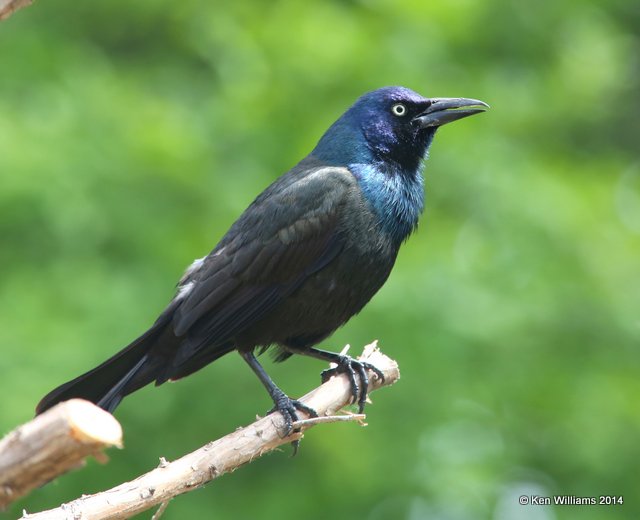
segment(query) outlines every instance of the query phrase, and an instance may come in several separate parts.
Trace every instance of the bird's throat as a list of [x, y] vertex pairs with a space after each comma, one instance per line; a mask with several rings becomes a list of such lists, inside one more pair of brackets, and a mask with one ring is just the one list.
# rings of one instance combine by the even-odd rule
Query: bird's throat
[[411, 172], [391, 170], [376, 164], [352, 164], [348, 166], [350, 170], [358, 180], [366, 200], [368, 201], [377, 216], [384, 231], [390, 235], [399, 246], [407, 238], [416, 227], [424, 206], [424, 182], [422, 174], [423, 164], [421, 163], [416, 170]]

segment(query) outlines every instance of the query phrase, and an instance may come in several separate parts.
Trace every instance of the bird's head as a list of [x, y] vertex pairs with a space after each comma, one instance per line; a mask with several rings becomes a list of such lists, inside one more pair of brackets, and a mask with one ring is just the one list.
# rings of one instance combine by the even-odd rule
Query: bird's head
[[391, 163], [398, 166], [402, 171], [413, 172], [418, 170], [421, 160], [425, 157], [436, 130], [442, 125], [486, 110], [489, 106], [480, 100], [461, 98], [426, 98], [407, 88], [401, 87], [384, 87], [365, 94], [358, 99], [326, 132], [312, 153], [316, 157], [327, 162], [344, 166], [360, 163]]

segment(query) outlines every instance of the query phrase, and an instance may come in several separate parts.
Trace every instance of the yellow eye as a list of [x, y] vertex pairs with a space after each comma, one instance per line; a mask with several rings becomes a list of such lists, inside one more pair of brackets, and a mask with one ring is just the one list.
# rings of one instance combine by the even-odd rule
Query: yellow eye
[[399, 103], [392, 106], [392, 113], [396, 116], [401, 117], [407, 114], [407, 110], [404, 104]]

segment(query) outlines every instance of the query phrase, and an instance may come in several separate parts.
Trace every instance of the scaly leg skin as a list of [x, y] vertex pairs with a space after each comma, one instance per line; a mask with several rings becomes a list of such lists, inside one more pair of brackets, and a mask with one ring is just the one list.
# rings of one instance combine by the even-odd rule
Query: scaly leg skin
[[[367, 375], [367, 370], [371, 370], [380, 380], [384, 382], [384, 376], [383, 372], [373, 365], [369, 363], [358, 360], [349, 356], [312, 348], [303, 349], [287, 346], [287, 350], [295, 353], [312, 357], [333, 363], [337, 365], [335, 368], [325, 370], [321, 373], [322, 383], [326, 382], [333, 376], [342, 373], [346, 374], [350, 382], [352, 401], [353, 404], [357, 403], [359, 413], [363, 413], [366, 402], [368, 391], [369, 379]], [[356, 379], [356, 374], [360, 377], [361, 389]]]
[[[319, 416], [315, 410], [301, 402], [290, 398], [281, 390], [274, 383], [254, 356], [252, 352], [241, 352], [239, 353], [256, 374], [267, 390], [274, 403], [274, 407], [269, 413], [279, 411], [283, 416], [285, 423], [284, 437], [289, 436], [293, 430], [293, 425], [298, 419], [297, 411], [303, 412], [312, 417]], [[297, 450], [298, 441], [294, 441], [294, 455]]]
[[[336, 367], [324, 370], [321, 374], [322, 382], [328, 381], [333, 376], [342, 373], [346, 373], [350, 382], [352, 393], [352, 403], [358, 403], [358, 413], [363, 413], [367, 398], [368, 392], [369, 379], [367, 375], [367, 370], [371, 370], [380, 380], [384, 382], [384, 374], [376, 367], [369, 363], [360, 361], [349, 356], [343, 355], [338, 355], [339, 359], [333, 362], [337, 364]], [[355, 376], [356, 372], [360, 377], [362, 387], [360, 393]]]
[[[312, 408], [297, 400], [289, 398], [287, 395], [276, 387], [277, 393], [275, 397], [272, 396], [275, 406], [268, 412], [271, 413], [278, 411], [281, 413], [285, 421], [285, 437], [290, 435], [293, 430], [293, 423], [299, 420], [297, 413], [298, 410], [305, 413], [311, 417], [318, 417], [317, 412]], [[296, 443], [293, 450], [297, 451], [297, 441], [293, 441]]]

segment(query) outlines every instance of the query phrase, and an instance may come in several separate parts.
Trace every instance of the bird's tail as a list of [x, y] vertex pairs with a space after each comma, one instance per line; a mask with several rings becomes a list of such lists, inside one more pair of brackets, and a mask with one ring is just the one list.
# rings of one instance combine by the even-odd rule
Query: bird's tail
[[164, 313], [148, 331], [122, 350], [95, 368], [60, 386], [48, 393], [40, 402], [36, 408], [36, 414], [40, 414], [60, 402], [73, 398], [83, 398], [110, 412], [114, 410], [125, 396], [155, 380], [160, 371], [162, 354], [174, 350], [177, 340], [168, 324], [167, 313]]

